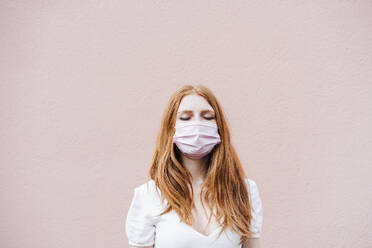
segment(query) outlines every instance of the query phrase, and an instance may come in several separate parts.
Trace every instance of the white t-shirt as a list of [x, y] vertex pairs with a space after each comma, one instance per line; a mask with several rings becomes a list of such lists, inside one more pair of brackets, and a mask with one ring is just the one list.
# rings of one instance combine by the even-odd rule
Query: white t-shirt
[[[137, 246], [149, 246], [154, 245], [155, 248], [188, 248], [192, 247], [205, 248], [240, 248], [239, 242], [241, 237], [230, 228], [226, 228], [224, 232], [218, 237], [221, 227], [218, 228], [207, 236], [197, 231], [192, 227], [181, 221], [175, 211], [171, 211], [161, 216], [155, 216], [165, 209], [166, 199], [163, 205], [160, 197], [157, 193], [161, 190], [156, 191], [156, 184], [151, 178], [148, 182], [135, 187], [134, 191], [134, 195], [127, 214], [125, 225], [125, 231], [130, 245]], [[252, 212], [251, 230], [253, 233], [251, 237], [255, 238], [259, 237], [262, 230], [263, 214], [262, 204], [257, 185], [252, 179], [246, 178], [245, 180], [251, 201], [252, 205]]]

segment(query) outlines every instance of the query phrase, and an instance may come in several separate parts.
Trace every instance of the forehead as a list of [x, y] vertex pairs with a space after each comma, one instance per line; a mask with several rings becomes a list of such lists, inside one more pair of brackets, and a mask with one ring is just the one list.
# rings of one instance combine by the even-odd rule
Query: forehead
[[183, 97], [179, 106], [178, 111], [179, 112], [185, 110], [191, 110], [196, 111], [205, 110], [209, 110], [213, 111], [213, 109], [207, 101], [202, 96], [191, 94], [193, 95], [187, 95]]

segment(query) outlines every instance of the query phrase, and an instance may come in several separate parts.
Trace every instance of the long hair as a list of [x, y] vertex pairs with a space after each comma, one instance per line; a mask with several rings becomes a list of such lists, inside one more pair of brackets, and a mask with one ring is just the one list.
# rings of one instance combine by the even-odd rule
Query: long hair
[[204, 86], [200, 85], [184, 85], [173, 94], [169, 100], [162, 118], [160, 130], [157, 136], [155, 150], [147, 177], [153, 179], [157, 187], [161, 192], [162, 200], [167, 199], [167, 205], [164, 211], [157, 216], [159, 216], [174, 210], [182, 221], [191, 226], [194, 222], [194, 218], [192, 214], [192, 210], [195, 206], [193, 200], [193, 190], [190, 173], [180, 162], [180, 152], [173, 142], [173, 137], [175, 130], [176, 115], [181, 101], [184, 96], [191, 94], [196, 94], [202, 96], [211, 106], [215, 112], [215, 116], [221, 140], [220, 144], [217, 144], [207, 156], [207, 174], [203, 183], [200, 198], [204, 211], [205, 211], [204, 201], [210, 210], [208, 224], [214, 214], [217, 223], [221, 223], [222, 227], [218, 237], [228, 226], [241, 236], [240, 245], [244, 243], [252, 232], [250, 231], [251, 209], [251, 203], [245, 182], [246, 177], [243, 169], [235, 150], [230, 141], [230, 134], [227, 123], [220, 105], [211, 90]]

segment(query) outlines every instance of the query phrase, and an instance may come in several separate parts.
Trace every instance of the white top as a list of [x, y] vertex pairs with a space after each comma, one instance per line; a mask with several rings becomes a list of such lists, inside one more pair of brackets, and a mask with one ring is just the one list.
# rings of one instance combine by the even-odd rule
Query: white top
[[[148, 182], [135, 187], [134, 191], [134, 195], [127, 214], [125, 226], [125, 231], [130, 245], [135, 246], [149, 246], [154, 245], [155, 248], [188, 248], [192, 247], [205, 248], [240, 248], [239, 242], [241, 237], [228, 226], [217, 240], [219, 231], [223, 227], [220, 227], [207, 236], [197, 231], [192, 227], [181, 221], [175, 211], [171, 211], [161, 216], [154, 216], [166, 208], [166, 199], [163, 205], [157, 191], [155, 183], [151, 178]], [[262, 230], [263, 214], [262, 204], [257, 185], [252, 179], [246, 178], [245, 180], [251, 201], [252, 205], [252, 214], [251, 231], [254, 232], [251, 237], [255, 238], [259, 237]]]

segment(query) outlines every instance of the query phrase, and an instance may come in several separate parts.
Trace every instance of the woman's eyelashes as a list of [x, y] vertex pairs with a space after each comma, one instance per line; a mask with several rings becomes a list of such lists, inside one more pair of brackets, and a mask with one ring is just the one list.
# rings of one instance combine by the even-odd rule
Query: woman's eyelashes
[[[191, 118], [189, 117], [185, 117], [187, 118], [183, 117], [180, 117], [180, 120], [188, 120]], [[211, 120], [215, 118], [213, 117], [204, 117], [204, 119], [209, 120]]]

